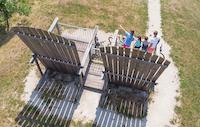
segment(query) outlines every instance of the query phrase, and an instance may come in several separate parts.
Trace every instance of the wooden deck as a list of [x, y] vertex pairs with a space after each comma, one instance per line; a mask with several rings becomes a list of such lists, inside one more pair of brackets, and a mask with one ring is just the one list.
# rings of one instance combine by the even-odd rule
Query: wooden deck
[[104, 85], [104, 81], [102, 77], [104, 69], [103, 65], [98, 63], [92, 62], [90, 62], [88, 69], [88, 73], [86, 77], [85, 85], [84, 86], [100, 90], [102, 90]]

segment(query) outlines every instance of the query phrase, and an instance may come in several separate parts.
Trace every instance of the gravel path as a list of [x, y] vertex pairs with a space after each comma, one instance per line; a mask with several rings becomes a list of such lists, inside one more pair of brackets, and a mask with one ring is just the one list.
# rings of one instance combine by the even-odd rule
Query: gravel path
[[31, 95], [38, 83], [39, 79], [38, 75], [37, 77], [36, 68], [37, 70], [36, 66], [35, 66], [31, 68], [29, 73], [26, 77], [24, 81], [25, 83], [24, 92], [22, 96], [22, 100], [23, 100], [27, 103], [29, 100]]
[[175, 97], [179, 95], [179, 88], [180, 84], [178, 75], [178, 71], [173, 61], [170, 56], [170, 46], [163, 40], [162, 35], [161, 21], [160, 0], [148, 0], [148, 10], [149, 18], [147, 35], [152, 34], [153, 31], [157, 30], [159, 34], [161, 37], [161, 41], [159, 47], [162, 43], [163, 47], [163, 54], [165, 55], [166, 59], [170, 60], [171, 62], [170, 66], [166, 69], [157, 82], [158, 84], [155, 88], [155, 92], [153, 96], [153, 102], [150, 103], [148, 112], [147, 121], [147, 127], [162, 127], [169, 126], [171, 127], [170, 122], [175, 116], [174, 108], [175, 108], [177, 102], [176, 101]]

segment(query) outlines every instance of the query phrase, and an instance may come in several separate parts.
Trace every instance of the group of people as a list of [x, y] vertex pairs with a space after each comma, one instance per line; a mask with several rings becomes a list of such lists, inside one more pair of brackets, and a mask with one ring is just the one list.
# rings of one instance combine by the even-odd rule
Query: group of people
[[133, 48], [141, 49], [142, 50], [149, 53], [154, 53], [156, 50], [157, 46], [160, 41], [160, 38], [156, 35], [158, 35], [158, 32], [156, 31], [154, 31], [153, 36], [150, 40], [147, 36], [143, 39], [142, 38], [140, 35], [136, 37], [135, 34], [135, 32], [133, 30], [129, 32], [128, 32], [122, 27], [121, 27], [125, 32], [125, 37], [123, 39], [123, 47], [126, 48], [130, 48], [133, 44]]

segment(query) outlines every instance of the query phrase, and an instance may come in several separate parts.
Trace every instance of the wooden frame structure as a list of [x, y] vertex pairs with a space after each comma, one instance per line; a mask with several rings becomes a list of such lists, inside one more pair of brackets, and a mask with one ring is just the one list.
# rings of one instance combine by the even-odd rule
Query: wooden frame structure
[[153, 88], [156, 83], [155, 82], [162, 73], [168, 66], [170, 63], [169, 61], [155, 55], [150, 54], [139, 50], [119, 47], [101, 47], [100, 50], [103, 62], [105, 69], [105, 79], [107, 83], [104, 89], [104, 93], [101, 98], [100, 106], [105, 108], [109, 108], [127, 115], [138, 117], [143, 117], [147, 112], [148, 97]]
[[[69, 123], [77, 104], [77, 102], [80, 98], [82, 92], [85, 79], [86, 72], [90, 62], [91, 52], [92, 45], [94, 45], [94, 40], [98, 30], [98, 26], [90, 30], [90, 35], [87, 41], [81, 41], [81, 39], [60, 36], [66, 31], [62, 27], [64, 24], [61, 25], [58, 21], [58, 18], [55, 18], [55, 20], [47, 31], [40, 29], [33, 28], [29, 27], [14, 27], [10, 30], [13, 32], [26, 44], [33, 53], [31, 63], [35, 62], [42, 76], [40, 81], [37, 86], [37, 87], [33, 92], [32, 97], [28, 103], [24, 108], [16, 119], [16, 120], [19, 125], [26, 126], [44, 125], [45, 126], [57, 126], [57, 124], [64, 126], [68, 126]], [[43, 74], [39, 61], [43, 64], [46, 70]], [[57, 34], [53, 33], [55, 28], [57, 28]]]
[[[61, 23], [58, 22], [58, 18], [56, 17], [48, 30], [49, 31], [27, 27], [13, 27], [11, 31], [12, 31], [17, 34], [24, 43], [32, 50], [33, 54], [32, 64], [34, 62], [35, 62], [41, 74], [43, 75], [43, 72], [42, 72], [37, 59], [39, 59], [44, 66], [48, 69], [54, 70], [63, 73], [77, 74], [81, 76], [81, 80], [83, 80], [83, 76], [85, 75], [90, 59], [90, 53], [91, 49], [94, 44], [94, 40], [96, 36], [98, 29], [97, 25], [94, 29], [90, 29], [89, 38], [87, 38], [87, 41], [81, 41], [81, 39], [64, 36], [66, 37], [60, 36], [65, 32], [64, 28], [62, 32], [62, 27], [70, 26], [74, 28], [85, 29], [87, 28], [84, 28], [78, 27]], [[58, 35], [53, 33], [53, 32], [56, 27]], [[83, 84], [83, 81], [80, 83]], [[79, 36], [81, 35], [76, 35]]]
[[[149, 96], [155, 85], [156, 81], [166, 68], [169, 66], [170, 62], [158, 56], [143, 52], [139, 50], [119, 47], [116, 46], [117, 35], [118, 31], [115, 32], [113, 40], [114, 46], [101, 47], [94, 48], [96, 35], [97, 35], [98, 27], [91, 29], [78, 27], [61, 23], [55, 18], [48, 31], [27, 27], [14, 27], [10, 30], [18, 35], [23, 42], [30, 48], [33, 53], [33, 58], [30, 62], [35, 62], [42, 76], [43, 81], [48, 75], [52, 75], [55, 73], [54, 77], [50, 78], [49, 83], [43, 82], [47, 85], [46, 90], [41, 89], [38, 96], [41, 94], [48, 98], [55, 95], [52, 91], [58, 91], [59, 94], [54, 96], [53, 104], [56, 99], [70, 98], [70, 102], [74, 103], [77, 99], [76, 97], [80, 97], [79, 91], [91, 84], [97, 87], [95, 89], [102, 91], [102, 95], [99, 104], [101, 107], [119, 112], [129, 116], [142, 117], [146, 115]], [[59, 78], [58, 79], [54, 78], [61, 73], [61, 77], [67, 74], [73, 75], [74, 82], [70, 81], [72, 85], [71, 85]], [[46, 70], [44, 75], [40, 67], [39, 61], [45, 66]], [[69, 97], [67, 96], [70, 92], [69, 88], [74, 90]], [[102, 70], [104, 73], [104, 80], [101, 79]], [[62, 96], [57, 96], [62, 94], [62, 89], [66, 89]], [[52, 84], [52, 89], [48, 87], [48, 84]], [[103, 90], [98, 86], [99, 84], [103, 86]], [[92, 55], [92, 51], [98, 52], [97, 53]], [[51, 90], [52, 95], [47, 93]], [[53, 82], [57, 82], [54, 87]], [[56, 29], [57, 29], [57, 34], [54, 33]], [[35, 104], [36, 108], [39, 105]], [[62, 84], [68, 84], [67, 86]], [[45, 104], [51, 107], [51, 105]], [[36, 101], [40, 100], [40, 98]]]

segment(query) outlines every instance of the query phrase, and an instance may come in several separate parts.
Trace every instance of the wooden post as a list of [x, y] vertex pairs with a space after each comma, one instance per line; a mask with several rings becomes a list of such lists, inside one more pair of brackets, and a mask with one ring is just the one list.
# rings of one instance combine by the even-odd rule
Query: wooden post
[[37, 59], [37, 57], [34, 53], [32, 56], [33, 58], [32, 62], [35, 62], [38, 69], [42, 77], [43, 75], [43, 73]]
[[61, 29], [59, 23], [57, 22], [56, 26], [58, 33], [58, 35], [61, 35]]
[[[48, 32], [52, 32], [56, 26], [57, 28], [58, 26], [58, 17], [56, 17], [51, 25], [48, 30]], [[61, 31], [58, 31], [59, 35], [60, 33], [59, 32]]]
[[38, 62], [37, 58], [36, 57], [35, 62], [41, 75], [42, 77], [43, 75], [43, 73]]

